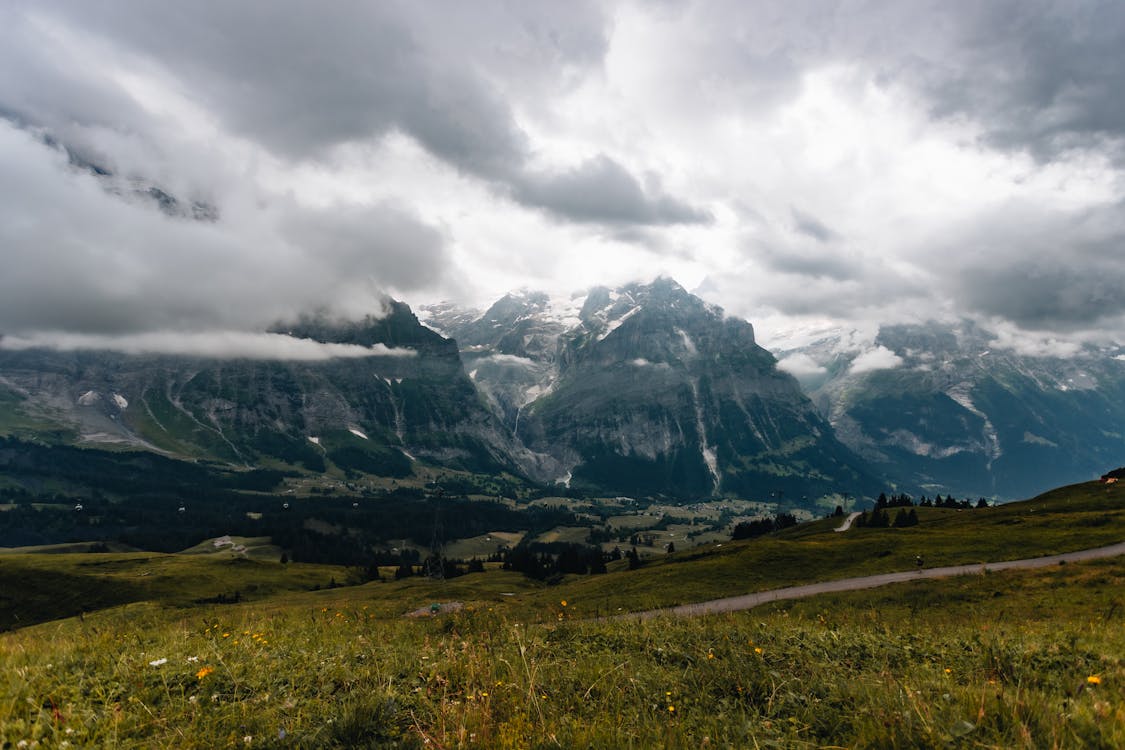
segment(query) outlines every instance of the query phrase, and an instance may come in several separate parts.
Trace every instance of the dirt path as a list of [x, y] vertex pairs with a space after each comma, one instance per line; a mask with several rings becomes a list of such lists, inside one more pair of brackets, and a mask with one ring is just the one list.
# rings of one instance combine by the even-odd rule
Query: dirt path
[[1008, 561], [959, 565], [850, 578], [772, 590], [661, 609], [623, 614], [614, 619], [648, 619], [661, 615], [692, 616], [745, 610], [768, 602], [803, 598], [820, 594], [873, 588], [890, 584], [925, 579], [930, 579], [1011, 569], [1025, 569], [1045, 567], [1062, 563], [1113, 557], [1125, 554], [1125, 541], [1113, 545], [1049, 556]]
[[850, 529], [855, 519], [861, 515], [861, 512], [850, 512], [845, 520], [840, 526], [835, 528], [834, 531], [839, 532], [845, 532]]

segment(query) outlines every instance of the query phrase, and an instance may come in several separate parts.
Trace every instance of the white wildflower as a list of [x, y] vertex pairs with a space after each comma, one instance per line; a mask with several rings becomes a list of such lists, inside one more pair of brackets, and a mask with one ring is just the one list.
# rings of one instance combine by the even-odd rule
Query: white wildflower
[[164, 665], [168, 662], [168, 658], [161, 658], [149, 662], [150, 666], [157, 667]]

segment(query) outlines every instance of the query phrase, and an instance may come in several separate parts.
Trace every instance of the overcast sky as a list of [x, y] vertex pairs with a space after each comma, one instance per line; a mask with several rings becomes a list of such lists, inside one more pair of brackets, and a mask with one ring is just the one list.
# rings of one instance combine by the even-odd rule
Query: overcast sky
[[[32, 340], [49, 332], [57, 340], [257, 330], [306, 310], [327, 309], [350, 317], [377, 310], [383, 293], [417, 305], [445, 299], [483, 306], [510, 289], [526, 287], [558, 293], [666, 274], [770, 334], [791, 327], [969, 316], [1034, 350], [1038, 342], [1123, 340], [1125, 324], [1125, 2], [904, 2], [757, 2], [388, 2], [11, 0], [0, 5], [0, 331]], [[142, 192], [152, 185], [177, 199], [171, 216]]]

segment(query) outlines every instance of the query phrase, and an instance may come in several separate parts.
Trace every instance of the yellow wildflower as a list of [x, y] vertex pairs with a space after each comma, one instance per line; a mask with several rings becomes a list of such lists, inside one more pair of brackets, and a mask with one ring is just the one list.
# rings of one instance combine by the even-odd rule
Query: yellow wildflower
[[196, 674], [197, 679], [202, 680], [210, 674], [214, 672], [213, 667], [205, 666], [198, 670]]
[[1086, 678], [1086, 682], [1091, 685], [1098, 685], [1102, 682], [1100, 676], [1096, 675], [1091, 675]]

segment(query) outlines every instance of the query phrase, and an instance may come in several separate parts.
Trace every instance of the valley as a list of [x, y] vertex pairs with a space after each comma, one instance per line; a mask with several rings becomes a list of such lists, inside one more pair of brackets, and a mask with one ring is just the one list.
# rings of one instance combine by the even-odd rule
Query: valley
[[[1120, 708], [1125, 684], [1122, 557], [1021, 570], [988, 570], [981, 563], [1120, 541], [1125, 531], [1125, 491], [1116, 483], [1090, 482], [1003, 506], [968, 511], [920, 507], [920, 524], [904, 529], [859, 527], [837, 534], [838, 518], [822, 519], [749, 541], [719, 543], [654, 559], [631, 571], [622, 560], [598, 576], [567, 576], [552, 585], [495, 568], [444, 581], [416, 577], [395, 581], [387, 567], [379, 581], [347, 586], [347, 569], [232, 557], [229, 550], [172, 556], [111, 552], [0, 555], [6, 590], [39, 607], [49, 600], [22, 592], [30, 585], [52, 592], [101, 591], [107, 598], [82, 617], [54, 620], [0, 635], [5, 669], [0, 684], [0, 734], [7, 743], [140, 746], [173, 742], [187, 747], [526, 746], [528, 742], [682, 747], [772, 742], [783, 746], [888, 744], [899, 747], [971, 742], [995, 747], [1112, 746], [1123, 738]], [[664, 614], [637, 622], [604, 617], [721, 596], [896, 570], [915, 577], [891, 586], [764, 603], [748, 611], [683, 618]], [[927, 569], [967, 561], [977, 570], [971, 574], [925, 581], [914, 570], [917, 551], [925, 551]], [[200, 602], [203, 591], [241, 586], [249, 595], [242, 601]], [[442, 613], [419, 619], [402, 616], [434, 604]], [[135, 597], [128, 604], [109, 600], [116, 594]]]

